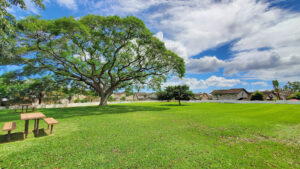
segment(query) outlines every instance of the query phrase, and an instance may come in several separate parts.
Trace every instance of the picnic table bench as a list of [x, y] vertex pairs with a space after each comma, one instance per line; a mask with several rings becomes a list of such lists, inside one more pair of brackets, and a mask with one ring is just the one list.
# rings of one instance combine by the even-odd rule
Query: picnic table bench
[[10, 139], [11, 131], [16, 129], [16, 122], [8, 122], [4, 123], [4, 125], [2, 131], [8, 131], [7, 140], [10, 141]]
[[20, 115], [21, 120], [25, 120], [25, 138], [27, 138], [28, 132], [29, 120], [35, 120], [34, 129], [34, 131], [35, 129], [37, 136], [39, 132], [38, 127], [39, 129], [39, 120], [46, 117], [43, 113], [39, 112], [37, 113], [24, 113]]
[[57, 122], [54, 118], [50, 117], [52, 118], [46, 118], [42, 119], [48, 124], [48, 128], [49, 130], [49, 125], [51, 125], [51, 132], [49, 133], [52, 133], [53, 129], [53, 125], [56, 124], [58, 124], [58, 120]]
[[29, 105], [30, 106], [32, 106], [32, 111], [34, 111], [35, 107], [33, 106], [31, 105], [33, 104], [23, 104], [19, 105], [22, 107], [22, 114], [24, 111], [23, 112], [24, 108], [26, 108], [26, 112], [28, 112]]

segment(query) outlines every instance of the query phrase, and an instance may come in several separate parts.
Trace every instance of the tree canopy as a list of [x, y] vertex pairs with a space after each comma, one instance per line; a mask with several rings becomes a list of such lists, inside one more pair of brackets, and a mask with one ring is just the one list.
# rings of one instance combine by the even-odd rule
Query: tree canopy
[[123, 89], [130, 85], [137, 84], [146, 84], [151, 88], [156, 89], [160, 88], [161, 83], [164, 82], [169, 75], [184, 76], [185, 68], [183, 59], [173, 52], [166, 49], [165, 45], [148, 30], [140, 19], [130, 16], [123, 18], [116, 16], [106, 16], [88, 15], [77, 20], [71, 17], [52, 20], [45, 20], [38, 17], [31, 16], [19, 22], [18, 25], [19, 31], [20, 53], [24, 53], [22, 60], [29, 66], [36, 69], [50, 71], [57, 75], [67, 77], [74, 80], [83, 82], [97, 92], [101, 98], [100, 105], [105, 105], [108, 98], [114, 90]]
[[[15, 37], [15, 32], [16, 20], [14, 16], [7, 11], [7, 9], [13, 6], [17, 6], [25, 10], [27, 9], [24, 0], [1, 0], [0, 3], [0, 65], [13, 64], [18, 63], [16, 62], [20, 61], [16, 54], [16, 52], [17, 52], [15, 47], [17, 43], [16, 44]], [[44, 0], [32, 0], [35, 4], [36, 5], [41, 8], [44, 8], [43, 1]]]
[[300, 82], [294, 81], [296, 82], [286, 82], [288, 83], [284, 86], [284, 90], [290, 91], [293, 92], [300, 92]]
[[178, 85], [176, 86], [170, 86], [166, 87], [165, 91], [158, 92], [158, 99], [161, 100], [170, 100], [174, 98], [176, 101], [177, 99], [180, 106], [181, 104], [181, 100], [190, 100], [191, 97], [194, 97], [194, 94], [189, 90], [189, 86], [185, 85]]

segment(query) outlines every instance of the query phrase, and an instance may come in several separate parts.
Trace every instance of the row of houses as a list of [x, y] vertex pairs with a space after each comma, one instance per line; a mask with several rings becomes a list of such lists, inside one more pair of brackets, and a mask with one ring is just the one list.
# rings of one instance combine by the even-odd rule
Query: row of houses
[[[113, 97], [115, 101], [120, 101], [124, 100], [128, 101], [141, 100], [141, 101], [146, 100], [157, 100], [157, 96], [156, 93], [152, 93], [138, 92], [128, 96], [125, 92], [119, 92], [121, 93], [116, 93], [112, 94], [112, 99]], [[212, 96], [206, 93], [196, 93], [193, 98], [189, 98], [192, 100], [211, 100], [212, 98]]]
[[[250, 100], [250, 95], [251, 97], [252, 92], [248, 92], [246, 89], [242, 88], [235, 88], [233, 89], [219, 90], [215, 90], [211, 92], [212, 98], [214, 100]], [[280, 92], [279, 94], [280, 98], [278, 98], [277, 94], [273, 91], [262, 91], [262, 92], [264, 95], [264, 100], [286, 100], [292, 93], [285, 91]]]
[[133, 95], [128, 95], [124, 92], [119, 92], [121, 93], [113, 93], [111, 97], [116, 101], [120, 101], [124, 100], [129, 101], [133, 101], [137, 100], [141, 101], [148, 100], [156, 100], [157, 98], [157, 97], [156, 93], [152, 93], [138, 92], [131, 94]]

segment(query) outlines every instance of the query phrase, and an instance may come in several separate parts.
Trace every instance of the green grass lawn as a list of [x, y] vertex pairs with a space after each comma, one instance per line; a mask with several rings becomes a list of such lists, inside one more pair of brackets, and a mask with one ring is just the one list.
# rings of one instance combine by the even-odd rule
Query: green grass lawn
[[47, 117], [53, 117], [60, 122], [54, 128], [54, 133], [50, 135], [45, 123], [41, 120], [40, 129], [40, 137], [35, 137], [31, 131], [33, 127], [33, 121], [30, 121], [30, 133], [26, 140], [23, 135], [24, 121], [20, 120], [19, 114], [15, 114], [12, 110], [0, 110], [0, 123], [1, 129], [5, 121], [17, 121], [17, 127], [12, 137], [12, 142], [6, 143], [6, 132], [1, 131], [0, 140], [0, 168], [137, 168], [300, 168], [300, 105], [241, 104], [195, 103], [186, 103], [182, 106], [177, 106], [177, 103], [136, 103], [134, 104], [120, 104], [103, 107], [80, 107], [74, 108], [40, 109]]

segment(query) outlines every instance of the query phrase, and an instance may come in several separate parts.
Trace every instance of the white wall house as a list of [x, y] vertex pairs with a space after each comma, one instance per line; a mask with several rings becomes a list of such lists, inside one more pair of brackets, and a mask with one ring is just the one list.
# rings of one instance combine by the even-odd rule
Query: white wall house
[[215, 91], [211, 92], [212, 98], [214, 100], [248, 100], [249, 96], [249, 93], [243, 88], [234, 88], [236, 89], [219, 90], [213, 90]]

